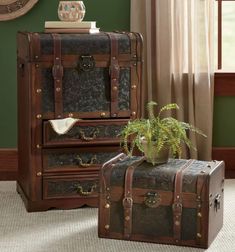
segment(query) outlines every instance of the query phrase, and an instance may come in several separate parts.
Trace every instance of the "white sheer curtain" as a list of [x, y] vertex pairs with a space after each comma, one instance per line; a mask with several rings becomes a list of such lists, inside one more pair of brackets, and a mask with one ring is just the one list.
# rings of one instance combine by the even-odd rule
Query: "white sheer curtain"
[[213, 73], [213, 8], [214, 1], [210, 0], [131, 0], [131, 30], [142, 32], [144, 39], [144, 53], [145, 57], [144, 76], [143, 108], [149, 99], [156, 101], [161, 106], [167, 103], [175, 102], [180, 106], [180, 110], [176, 114], [177, 119], [190, 123], [201, 129], [207, 135], [207, 139], [190, 133], [190, 138], [198, 151], [196, 152], [192, 150], [188, 154], [185, 150], [185, 157], [207, 160], [211, 160], [212, 140], [213, 102], [213, 92], [214, 88], [213, 83], [214, 78]]

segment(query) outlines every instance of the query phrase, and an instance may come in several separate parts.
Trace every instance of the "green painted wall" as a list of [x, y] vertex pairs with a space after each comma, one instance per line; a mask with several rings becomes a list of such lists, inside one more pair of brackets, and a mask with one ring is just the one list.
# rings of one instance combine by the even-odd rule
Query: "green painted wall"
[[217, 97], [215, 98], [214, 107], [214, 123], [213, 142], [213, 146], [218, 147], [220, 146], [233, 147], [235, 146], [235, 97]]
[[[16, 89], [17, 91], [16, 74], [16, 34], [18, 30], [29, 31], [43, 31], [45, 20], [57, 20], [57, 12], [58, 0], [40, 0], [32, 10], [22, 17], [9, 21], [0, 22], [0, 148], [13, 148], [17, 146], [17, 108], [16, 106], [17, 100]], [[130, 6], [130, 0], [100, 0], [96, 1], [92, 0], [84, 0], [86, 8], [86, 15], [84, 20], [93, 20], [97, 21], [97, 26], [101, 28], [102, 31], [125, 30], [129, 30]]]

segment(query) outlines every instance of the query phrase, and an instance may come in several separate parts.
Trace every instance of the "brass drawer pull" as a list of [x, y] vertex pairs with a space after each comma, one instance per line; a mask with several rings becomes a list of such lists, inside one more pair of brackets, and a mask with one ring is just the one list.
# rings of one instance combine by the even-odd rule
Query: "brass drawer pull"
[[85, 141], [90, 141], [94, 140], [97, 136], [97, 135], [99, 132], [98, 128], [97, 130], [96, 128], [92, 135], [93, 136], [89, 137], [85, 136], [85, 135], [84, 131], [80, 130], [81, 139]]
[[90, 190], [84, 191], [83, 187], [80, 185], [77, 186], [77, 191], [80, 195], [85, 196], [91, 195], [94, 191], [97, 186], [96, 184], [95, 184], [91, 186]]
[[97, 159], [95, 154], [91, 159], [90, 163], [84, 163], [80, 156], [78, 154], [77, 156], [77, 160], [79, 161], [79, 165], [85, 168], [92, 166], [94, 163], [97, 163]]

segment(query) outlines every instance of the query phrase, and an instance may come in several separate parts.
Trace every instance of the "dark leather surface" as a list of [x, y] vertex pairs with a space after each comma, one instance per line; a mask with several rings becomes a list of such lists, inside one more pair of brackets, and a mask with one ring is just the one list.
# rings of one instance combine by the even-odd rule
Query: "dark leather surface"
[[[87, 72], [79, 71], [74, 68], [64, 68], [63, 87], [63, 106], [64, 112], [84, 112], [101, 111], [105, 111], [109, 110], [110, 104], [110, 83], [109, 72], [108, 68], [95, 68], [94, 70]], [[54, 107], [54, 88], [53, 79], [52, 75], [51, 68], [42, 69], [42, 112], [53, 112], [55, 108]], [[120, 77], [119, 91], [118, 106], [120, 110], [128, 110], [130, 106], [130, 70], [127, 68], [121, 68], [119, 79]]]
[[[80, 54], [84, 55], [89, 54], [110, 54], [110, 40], [107, 34], [103, 33], [95, 34], [64, 34], [61, 37], [62, 54]], [[42, 54], [45, 54], [49, 55], [53, 54], [53, 42], [51, 34], [41, 33], [40, 34], [41, 46], [41, 50]], [[118, 41], [118, 50], [120, 54], [130, 53], [130, 41], [127, 35], [123, 34], [114, 33], [114, 35]]]
[[[178, 160], [170, 159], [168, 163], [160, 165], [153, 166], [152, 164], [145, 162], [136, 168], [135, 173], [134, 171], [133, 187], [140, 188], [145, 188], [168, 191], [174, 191], [174, 177], [176, 172], [182, 165], [186, 163], [186, 160]], [[198, 174], [206, 167], [207, 162], [195, 160], [192, 166], [188, 168], [183, 177], [183, 192], [196, 192], [196, 182]], [[126, 167], [139, 157], [133, 157], [128, 160], [121, 161], [115, 166], [112, 173], [112, 177], [111, 181], [112, 185], [119, 186], [123, 184], [123, 180], [126, 168]]]

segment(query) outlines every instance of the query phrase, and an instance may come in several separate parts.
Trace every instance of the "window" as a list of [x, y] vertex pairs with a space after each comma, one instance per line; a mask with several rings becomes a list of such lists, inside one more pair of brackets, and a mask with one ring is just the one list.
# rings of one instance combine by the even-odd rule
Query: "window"
[[216, 36], [215, 37], [215, 48], [217, 48], [215, 55], [217, 59], [216, 66], [217, 69], [229, 72], [235, 72], [235, 0], [216, 0], [216, 5], [215, 3], [216, 8], [215, 13], [216, 26], [215, 31]]

